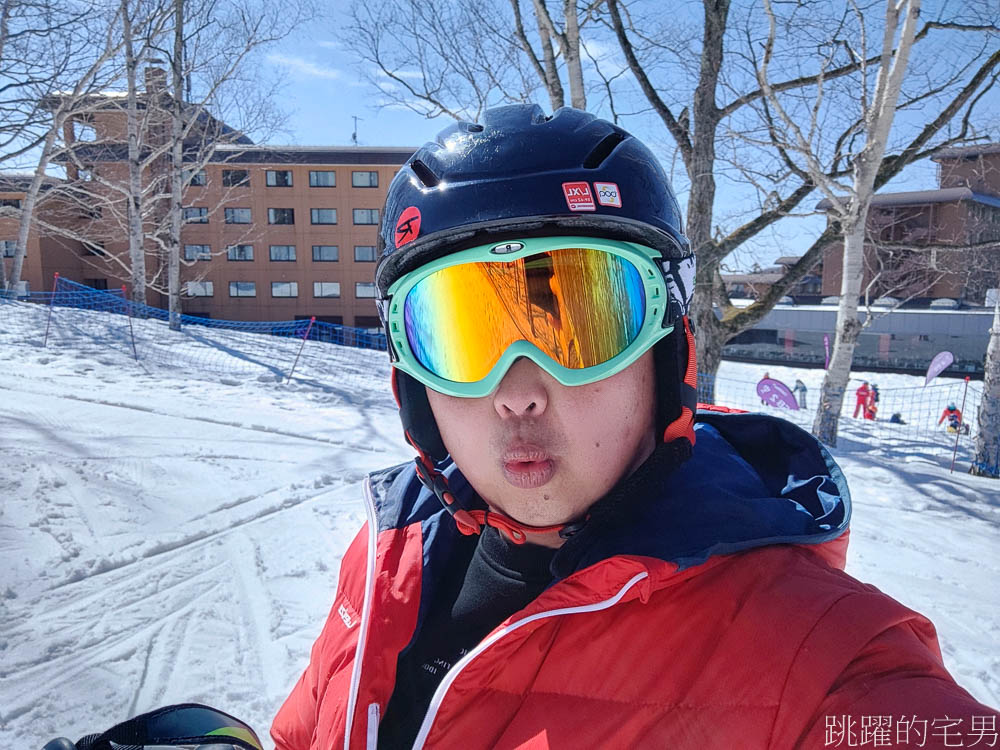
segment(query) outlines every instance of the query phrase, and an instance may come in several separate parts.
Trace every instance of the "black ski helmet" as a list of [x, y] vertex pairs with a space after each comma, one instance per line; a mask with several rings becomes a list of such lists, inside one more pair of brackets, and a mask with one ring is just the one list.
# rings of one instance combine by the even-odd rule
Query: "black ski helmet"
[[[682, 229], [681, 212], [666, 175], [649, 148], [620, 127], [581, 110], [563, 107], [547, 117], [538, 105], [510, 105], [486, 110], [481, 123], [457, 122], [414, 153], [391, 182], [380, 224], [375, 280], [380, 316], [385, 324], [389, 287], [405, 274], [437, 258], [478, 245], [525, 237], [572, 235], [636, 242], [661, 251], [661, 266], [672, 297], [663, 321], [675, 323], [673, 332], [654, 345], [658, 385], [658, 422], [666, 441], [683, 437], [693, 444], [693, 418], [697, 389], [693, 333], [687, 318], [694, 281], [694, 259]], [[393, 369], [393, 386], [407, 440], [423, 454], [438, 462], [447, 455], [422, 385], [406, 373]], [[387, 336], [391, 360], [395, 360], [391, 337]]]

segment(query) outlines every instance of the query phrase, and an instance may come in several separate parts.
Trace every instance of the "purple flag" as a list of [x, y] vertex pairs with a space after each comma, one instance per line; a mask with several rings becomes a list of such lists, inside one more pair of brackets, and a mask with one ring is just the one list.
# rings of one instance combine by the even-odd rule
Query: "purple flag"
[[928, 368], [925, 381], [925, 386], [933, 379], [951, 365], [954, 361], [954, 357], [952, 353], [948, 351], [942, 351], [935, 356], [931, 362]]
[[799, 410], [798, 404], [792, 391], [783, 383], [773, 378], [763, 378], [756, 386], [757, 393], [760, 398], [766, 405], [794, 410]]
[[824, 334], [825, 362], [824, 369], [828, 369], [829, 365], [830, 353], [830, 339], [828, 334]]

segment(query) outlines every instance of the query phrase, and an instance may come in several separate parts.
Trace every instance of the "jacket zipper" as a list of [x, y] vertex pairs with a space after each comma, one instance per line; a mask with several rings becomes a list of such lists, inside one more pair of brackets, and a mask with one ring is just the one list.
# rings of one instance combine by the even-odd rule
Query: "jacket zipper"
[[[344, 750], [350, 750], [350, 746], [354, 715], [356, 710], [360, 685], [362, 662], [371, 612], [374, 587], [377, 535], [377, 522], [372, 493], [370, 478], [366, 477], [363, 484], [364, 501], [368, 525], [368, 540], [366, 564], [365, 592], [352, 675], [346, 715], [345, 728]], [[371, 738], [371, 723], [372, 711], [369, 705], [369, 724], [367, 732], [369, 748], [374, 748]], [[378, 707], [375, 703], [375, 736], [377, 740]]]
[[570, 614], [600, 611], [611, 607], [618, 603], [629, 590], [640, 581], [648, 577], [647, 571], [635, 575], [611, 598], [593, 604], [562, 608], [538, 613], [508, 625], [492, 634], [465, 655], [445, 675], [434, 694], [413, 746], [413, 750], [422, 750], [438, 711], [449, 688], [461, 672], [478, 656], [498, 641], [522, 626], [541, 619]]
[[380, 706], [378, 702], [369, 704], [368, 709], [367, 738], [366, 750], [377, 750], [378, 738], [378, 732], [380, 716]]

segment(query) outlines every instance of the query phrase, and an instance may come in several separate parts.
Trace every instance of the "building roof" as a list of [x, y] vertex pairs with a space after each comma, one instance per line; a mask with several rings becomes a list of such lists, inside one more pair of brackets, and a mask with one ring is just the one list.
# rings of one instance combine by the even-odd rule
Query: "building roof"
[[739, 283], [743, 283], [774, 284], [784, 278], [784, 273], [766, 272], [756, 272], [758, 273], [734, 274], [722, 274], [722, 279], [726, 284]]
[[[34, 177], [31, 173], [5, 172], [0, 173], [0, 193], [25, 193], [28, 189]], [[56, 177], [46, 176], [43, 180], [41, 187], [42, 190], [47, 190], [65, 181]]]
[[958, 147], [954, 147], [943, 149], [931, 157], [932, 161], [937, 161], [973, 157], [983, 155], [996, 154], [1000, 154], [1000, 143], [984, 143]]
[[219, 160], [228, 163], [264, 164], [272, 163], [283, 164], [347, 164], [370, 165], [403, 165], [418, 147], [313, 146], [279, 145], [260, 145], [248, 147], [227, 144], [217, 147], [216, 152], [221, 155]]
[[[954, 187], [928, 190], [891, 193], [879, 193], [874, 196], [871, 206], [915, 205], [937, 203], [956, 202], [966, 200], [1000, 208], [1000, 198], [976, 192], [967, 187]], [[816, 205], [817, 210], [826, 211], [832, 207], [830, 200], [825, 198]]]
[[779, 266], [793, 265], [799, 261], [802, 256], [783, 256], [776, 259], [774, 263]]

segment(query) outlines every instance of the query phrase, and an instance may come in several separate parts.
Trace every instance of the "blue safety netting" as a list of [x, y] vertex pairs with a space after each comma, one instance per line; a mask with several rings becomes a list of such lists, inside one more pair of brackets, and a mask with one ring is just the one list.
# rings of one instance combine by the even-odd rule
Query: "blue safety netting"
[[373, 383], [380, 392], [388, 393], [389, 370], [385, 355], [385, 335], [358, 328], [307, 320], [279, 321], [231, 321], [181, 315], [179, 329], [170, 329], [168, 310], [126, 300], [121, 290], [96, 290], [59, 276], [53, 292], [35, 292], [15, 298], [0, 299], [0, 317], [5, 306], [21, 305], [27, 313], [0, 319], [0, 341], [30, 342], [42, 346], [57, 345], [62, 338], [86, 336], [97, 348], [123, 354], [144, 365], [205, 370], [222, 374], [256, 375], [262, 379], [288, 378], [294, 372], [296, 379], [309, 380], [335, 388], [339, 384]]

